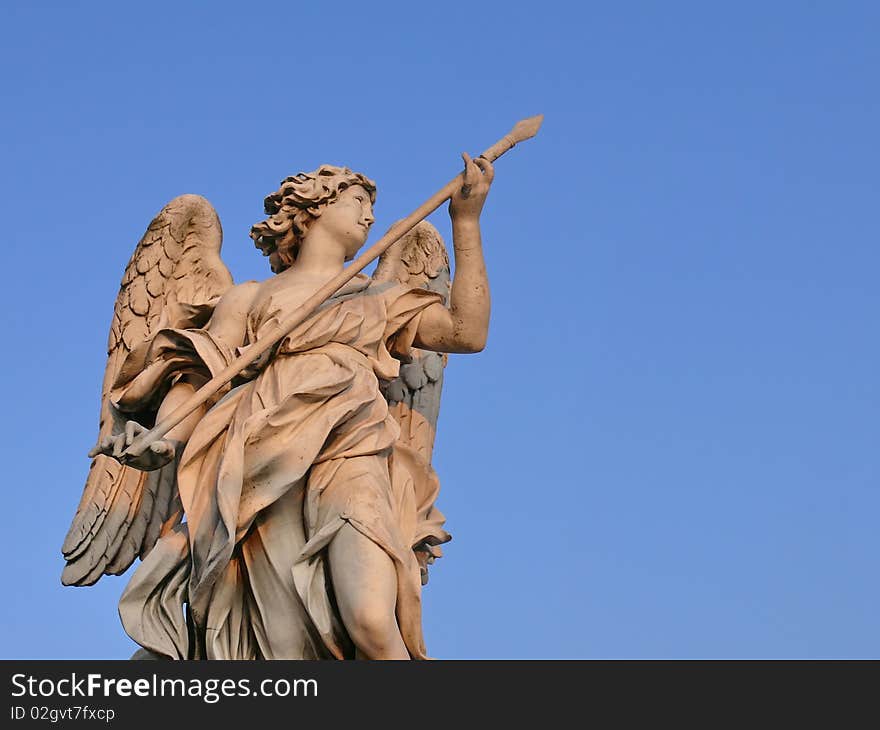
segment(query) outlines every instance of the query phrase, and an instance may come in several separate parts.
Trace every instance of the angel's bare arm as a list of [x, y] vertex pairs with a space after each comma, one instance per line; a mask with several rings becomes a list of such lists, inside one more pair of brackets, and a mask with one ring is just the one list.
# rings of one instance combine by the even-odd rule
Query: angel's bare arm
[[450, 203], [455, 257], [455, 270], [448, 308], [438, 303], [426, 309], [422, 314], [414, 344], [422, 349], [453, 353], [473, 353], [481, 351], [485, 346], [488, 333], [490, 310], [490, 294], [482, 248], [479, 217], [494, 176], [492, 164], [483, 158], [472, 159], [464, 153], [465, 167], [462, 187], [453, 195]]
[[[230, 288], [220, 299], [205, 329], [214, 337], [231, 349], [245, 344], [247, 314], [259, 286], [258, 282], [247, 282]], [[180, 405], [191, 397], [204, 381], [187, 376], [176, 383], [164, 398], [157, 415], [157, 422], [173, 411]], [[205, 413], [206, 406], [202, 405], [168, 433], [164, 440], [169, 442], [179, 449], [187, 442], [196, 425]]]
[[246, 333], [247, 314], [260, 287], [258, 282], [250, 281], [235, 286], [228, 290], [220, 299], [206, 327], [207, 331], [215, 338], [232, 348], [238, 347], [244, 344]]
[[[247, 312], [259, 286], [256, 282], [248, 282], [229, 289], [219, 301], [206, 328], [212, 336], [232, 349], [244, 344]], [[204, 404], [167, 433], [164, 439], [156, 442], [139, 456], [127, 458], [124, 463], [139, 469], [150, 470], [159, 468], [170, 461], [185, 445], [207, 408]], [[204, 381], [191, 376], [186, 376], [173, 385], [159, 406], [157, 417], [157, 423], [191, 397]], [[104, 453], [119, 458], [136, 437], [147, 429], [134, 421], [128, 421], [123, 433], [106, 438], [91, 454]]]

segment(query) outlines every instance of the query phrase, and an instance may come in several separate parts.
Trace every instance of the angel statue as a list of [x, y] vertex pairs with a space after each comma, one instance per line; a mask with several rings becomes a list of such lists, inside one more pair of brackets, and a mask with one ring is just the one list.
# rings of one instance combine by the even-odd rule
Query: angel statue
[[359, 273], [218, 392], [138, 456], [125, 449], [242, 354], [343, 269], [364, 244], [372, 224], [376, 185], [364, 175], [331, 165], [289, 177], [264, 201], [267, 218], [250, 229], [255, 245], [271, 262], [272, 278], [235, 285], [220, 257], [221, 229], [217, 214], [206, 199], [187, 194], [171, 201], [151, 223], [127, 265], [116, 302], [109, 337], [98, 440], [83, 495], [63, 547], [65, 585], [93, 585], [103, 574], [120, 574], [141, 559], [119, 602], [124, 631], [142, 648], [135, 656], [177, 659], [426, 659], [419, 603], [428, 568], [450, 537], [435, 503], [440, 486], [430, 462], [446, 353], [479, 353], [487, 339], [490, 303], [478, 221], [494, 175], [491, 158], [464, 156], [464, 169], [449, 203], [456, 267], [451, 286], [446, 249], [436, 229], [423, 221], [384, 253], [372, 277]]

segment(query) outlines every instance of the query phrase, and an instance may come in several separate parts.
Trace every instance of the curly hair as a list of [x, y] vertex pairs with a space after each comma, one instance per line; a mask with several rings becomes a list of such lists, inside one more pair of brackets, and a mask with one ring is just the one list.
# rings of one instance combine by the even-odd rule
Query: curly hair
[[355, 185], [360, 185], [368, 192], [371, 202], [375, 203], [376, 185], [372, 180], [347, 168], [323, 164], [316, 171], [287, 177], [281, 183], [279, 189], [265, 198], [264, 209], [268, 218], [251, 227], [250, 236], [259, 250], [269, 258], [272, 271], [279, 274], [294, 263], [301, 243], [309, 227], [319, 215], [318, 209], [334, 202], [342, 190]]

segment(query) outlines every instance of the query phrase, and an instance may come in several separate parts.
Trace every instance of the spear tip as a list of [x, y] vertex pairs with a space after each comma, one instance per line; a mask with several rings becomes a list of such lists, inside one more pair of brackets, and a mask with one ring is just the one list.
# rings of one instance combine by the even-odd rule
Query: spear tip
[[509, 135], [518, 143], [535, 136], [539, 130], [543, 121], [544, 115], [540, 114], [535, 116], [524, 119], [518, 122]]

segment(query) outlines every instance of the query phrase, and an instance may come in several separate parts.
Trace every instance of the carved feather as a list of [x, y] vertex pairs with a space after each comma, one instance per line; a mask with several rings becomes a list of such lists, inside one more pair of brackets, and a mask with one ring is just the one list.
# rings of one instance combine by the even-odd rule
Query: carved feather
[[[171, 201], [151, 222], [126, 267], [115, 304], [108, 340], [108, 360], [103, 381], [99, 439], [121, 431], [125, 423], [109, 403], [109, 392], [127, 355], [163, 327], [184, 328], [202, 325], [218, 299], [234, 282], [220, 255], [222, 232], [217, 214], [207, 200], [197, 195], [183, 195]], [[81, 500], [61, 550], [67, 562], [61, 577], [65, 585], [93, 585], [103, 574], [122, 574], [137, 557], [144, 557], [154, 545], [167, 521], [179, 522], [179, 497], [176, 484], [176, 462], [150, 473], [122, 465], [110, 457], [98, 455], [91, 465]]]
[[[384, 393], [401, 427], [401, 439], [408, 446], [417, 450], [430, 464], [442, 388], [443, 371], [447, 359], [446, 355], [413, 348], [413, 362], [401, 365], [400, 376], [385, 386]], [[423, 220], [381, 257], [373, 278], [427, 289], [443, 295], [444, 304], [449, 303], [450, 273], [448, 254], [441, 236], [434, 226]]]

